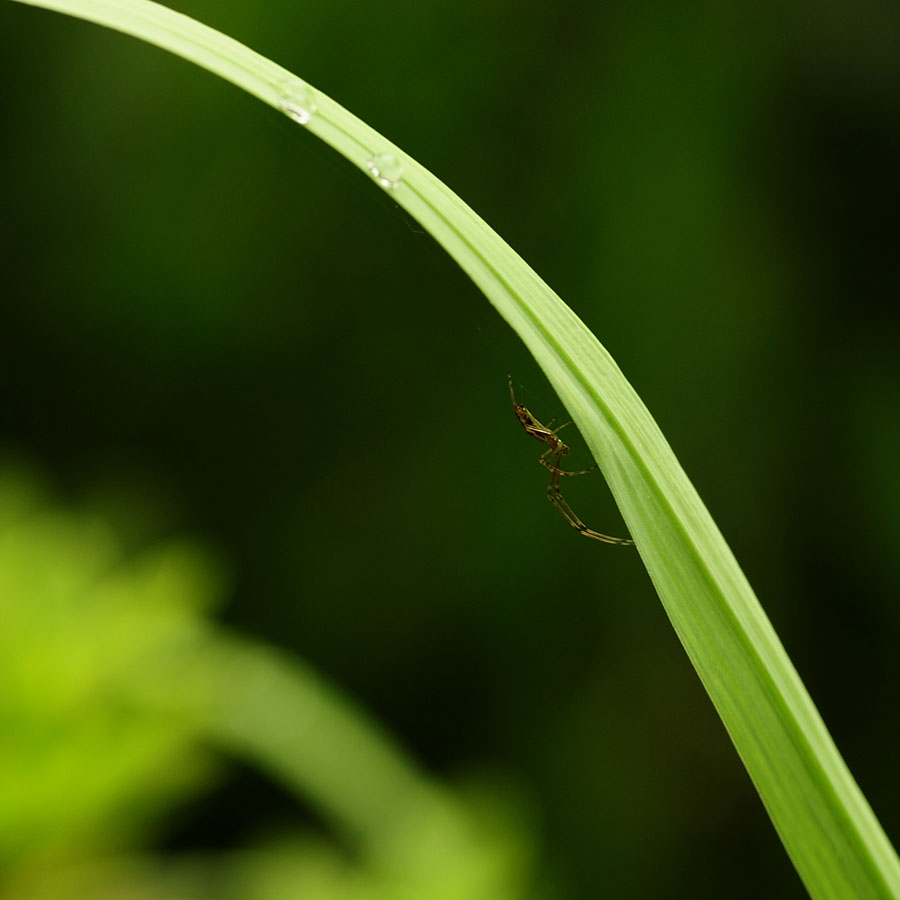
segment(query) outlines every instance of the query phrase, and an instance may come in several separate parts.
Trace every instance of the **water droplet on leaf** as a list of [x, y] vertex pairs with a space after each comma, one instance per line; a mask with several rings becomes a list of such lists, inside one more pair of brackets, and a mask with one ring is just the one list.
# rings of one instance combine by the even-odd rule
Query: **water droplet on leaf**
[[375, 179], [382, 187], [390, 189], [395, 188], [401, 181], [404, 170], [401, 160], [393, 153], [388, 152], [377, 154], [368, 159], [366, 165]]
[[317, 110], [314, 91], [302, 80], [293, 80], [284, 84], [281, 88], [281, 97], [279, 105], [283, 112], [294, 121], [301, 125], [306, 125]]

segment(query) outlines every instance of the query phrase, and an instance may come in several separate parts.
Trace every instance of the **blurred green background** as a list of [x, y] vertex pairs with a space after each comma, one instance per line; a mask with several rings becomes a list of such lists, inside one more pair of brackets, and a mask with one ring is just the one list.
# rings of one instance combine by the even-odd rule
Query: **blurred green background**
[[[0, 783], [19, 792], [0, 819], [4, 898], [404, 898], [417, 864], [439, 885], [463, 868], [443, 835], [428, 852], [385, 873], [333, 809], [235, 741], [217, 740], [207, 699], [178, 705], [189, 660], [208, 676], [203, 648], [245, 641], [260, 672], [275, 658], [336, 688], [399, 744], [452, 807], [477, 850], [502, 860], [504, 888], [448, 890], [446, 897], [804, 897], [804, 892], [634, 553], [580, 540], [544, 500], [545, 477], [509, 406], [507, 371], [541, 420], [564, 412], [518, 341], [469, 282], [387, 195], [284, 117], [204, 72], [137, 41], [56, 15], [5, 2], [0, 7], [2, 103], [0, 369], [0, 600], [6, 673], [0, 698]], [[243, 41], [320, 87], [432, 169], [504, 236], [596, 332], [646, 402], [723, 530], [889, 837], [900, 838], [900, 781], [897, 776], [900, 609], [900, 175], [900, 10], [877, 0], [784, 4], [423, 2], [298, 4], [280, 0], [182, 0], [175, 7]], [[624, 530], [599, 475], [568, 484], [567, 498], [590, 526], [616, 535]], [[261, 686], [253, 702], [263, 722], [283, 721]], [[587, 455], [574, 434], [573, 465]], [[412, 814], [398, 834], [419, 833]], [[420, 882], [414, 896], [443, 896]]]

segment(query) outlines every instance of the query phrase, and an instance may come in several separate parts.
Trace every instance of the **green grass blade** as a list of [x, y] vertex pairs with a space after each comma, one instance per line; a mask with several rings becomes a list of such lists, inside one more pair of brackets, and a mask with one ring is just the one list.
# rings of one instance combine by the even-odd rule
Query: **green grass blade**
[[[396, 185], [383, 185], [444, 247], [477, 284], [529, 348], [569, 410], [606, 477], [674, 627], [720, 715], [808, 891], [818, 900], [900, 897], [900, 862], [846, 767], [776, 635], [725, 542], [645, 406], [592, 333], [507, 244], [442, 183], [371, 128], [322, 93], [314, 91], [315, 112], [304, 126], [362, 170], [371, 171], [369, 160], [384, 153], [394, 155], [387, 168], [403, 168]], [[133, 35], [193, 61], [278, 108], [291, 73], [239, 43], [180, 14], [145, 0], [16, 0], [84, 18]]]

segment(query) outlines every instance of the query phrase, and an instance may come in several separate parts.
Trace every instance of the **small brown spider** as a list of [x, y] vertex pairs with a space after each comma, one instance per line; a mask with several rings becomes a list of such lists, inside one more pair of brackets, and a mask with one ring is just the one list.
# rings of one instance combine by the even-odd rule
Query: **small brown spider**
[[539, 422], [527, 408], [516, 401], [512, 378], [510, 374], [509, 379], [509, 390], [515, 414], [526, 433], [535, 439], [547, 444], [547, 449], [539, 456], [539, 461], [550, 473], [550, 480], [547, 489], [547, 498], [572, 527], [584, 536], [604, 543], [621, 546], [634, 546], [633, 540], [606, 535], [589, 528], [575, 513], [561, 494], [560, 487], [560, 477], [586, 474], [596, 468], [570, 471], [561, 468], [563, 460], [570, 449], [558, 436], [559, 432], [571, 423], [566, 423], [554, 429], [550, 428], [554, 420], [546, 426]]

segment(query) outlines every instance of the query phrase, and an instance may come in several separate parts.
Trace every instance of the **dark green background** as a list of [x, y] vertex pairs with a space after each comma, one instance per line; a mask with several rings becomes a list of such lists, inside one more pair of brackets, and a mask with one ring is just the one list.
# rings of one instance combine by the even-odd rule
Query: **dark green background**
[[[303, 656], [358, 700], [440, 778], [487, 771], [513, 780], [538, 808], [547, 861], [574, 898], [803, 897], [804, 893], [727, 738], [669, 626], [636, 554], [579, 539], [545, 501], [537, 446], [522, 433], [510, 410], [505, 373], [513, 371], [524, 401], [543, 420], [564, 412], [516, 338], [450, 260], [372, 183], [289, 121], [231, 86], [150, 46], [66, 18], [5, 2], [0, 6], [1, 156], [0, 449], [38, 464], [64, 498], [110, 489], [154, 510], [160, 535], [185, 531], [211, 540], [234, 572], [225, 622]], [[900, 172], [900, 12], [892, 2], [687, 3], [330, 2], [183, 0], [177, 8], [234, 36], [306, 78], [385, 134], [447, 182], [529, 261], [601, 338], [654, 414], [741, 562], [848, 762], [890, 836], [900, 836], [900, 783], [897, 772], [900, 605]], [[173, 819], [160, 851], [237, 846], [267, 822], [300, 823], [308, 816], [275, 785], [238, 766], [232, 781]], [[569, 500], [590, 526], [616, 534], [623, 528], [599, 475], [567, 485]]]

